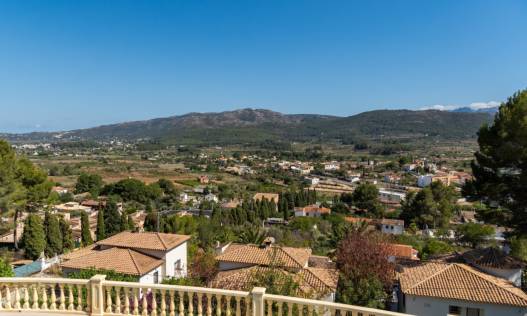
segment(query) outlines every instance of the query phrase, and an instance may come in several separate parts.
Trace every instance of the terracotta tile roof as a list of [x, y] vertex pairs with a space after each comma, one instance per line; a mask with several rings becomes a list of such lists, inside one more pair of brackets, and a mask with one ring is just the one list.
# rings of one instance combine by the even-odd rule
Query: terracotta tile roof
[[405, 268], [402, 273], [398, 273], [398, 277], [403, 293], [410, 295], [434, 297], [439, 298], [462, 300], [476, 302], [527, 307], [527, 295], [523, 291], [507, 281], [484, 273], [464, 264], [455, 263], [451, 264], [437, 263], [429, 263], [413, 267]]
[[81, 257], [97, 252], [96, 248], [99, 247], [95, 244], [92, 244], [92, 245], [74, 250], [73, 251], [62, 256], [62, 260], [69, 260]]
[[78, 269], [87, 269], [92, 268], [106, 270], [110, 270], [129, 275], [136, 275], [140, 276], [145, 274], [160, 266], [164, 261], [151, 256], [146, 255], [130, 249], [116, 248], [109, 248], [109, 249], [98, 251], [94, 251], [86, 255], [71, 259], [61, 264], [63, 268]]
[[519, 269], [524, 267], [526, 265], [524, 263], [508, 255], [501, 250], [494, 247], [489, 247], [482, 249], [474, 249], [463, 253], [463, 257], [467, 263], [481, 267], [495, 268], [502, 269]]
[[338, 271], [334, 269], [323, 269], [309, 268], [303, 269], [296, 273], [281, 269], [276, 270], [268, 267], [256, 266], [244, 268], [218, 272], [209, 285], [210, 287], [234, 290], [250, 290], [253, 285], [253, 279], [255, 275], [272, 271], [281, 273], [292, 276], [295, 281], [299, 283], [299, 295], [308, 298], [319, 298], [336, 291], [338, 276]]
[[388, 254], [397, 258], [414, 260], [418, 260], [417, 253], [418, 255], [418, 251], [413, 248], [413, 247], [409, 245], [399, 244], [387, 244], [387, 250]]
[[277, 193], [257, 193], [253, 196], [253, 200], [258, 201], [265, 199], [269, 201], [273, 201], [272, 200], [276, 203], [280, 202], [279, 201], [279, 194]]
[[120, 233], [96, 243], [99, 245], [111, 246], [116, 247], [129, 248], [153, 250], [159, 250], [164, 251], [172, 249], [178, 246], [184, 242], [190, 239], [190, 236], [173, 234], [149, 232], [140, 233], [128, 232], [122, 232]]
[[324, 207], [320, 207], [316, 205], [307, 205], [309, 206], [301, 207], [295, 207], [294, 210], [297, 211], [302, 211], [306, 213], [317, 213], [317, 212], [321, 214], [328, 214], [332, 211], [328, 208]]
[[239, 263], [243, 263], [268, 266], [273, 265], [288, 268], [301, 268], [306, 267], [311, 253], [311, 249], [307, 248], [295, 248], [274, 246], [264, 247], [253, 245], [235, 244], [231, 244], [223, 253], [215, 258], [219, 261], [223, 261]]
[[308, 265], [309, 267], [318, 268], [335, 269], [336, 267], [336, 263], [332, 261], [331, 260], [330, 258], [325, 256], [321, 256], [311, 255], [308, 260]]

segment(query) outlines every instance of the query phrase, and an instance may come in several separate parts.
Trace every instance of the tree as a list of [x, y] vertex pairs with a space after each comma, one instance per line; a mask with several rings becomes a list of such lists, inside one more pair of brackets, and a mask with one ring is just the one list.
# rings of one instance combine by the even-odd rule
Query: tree
[[135, 229], [135, 222], [133, 220], [131, 215], [128, 215], [127, 218], [127, 228], [128, 230], [135, 231], [136, 227]]
[[81, 211], [81, 245], [83, 246], [87, 246], [92, 244], [93, 242], [90, 229], [90, 225], [88, 215], [85, 211]]
[[124, 211], [121, 213], [120, 222], [120, 229], [121, 233], [123, 231], [129, 230], [128, 223], [128, 217]]
[[363, 183], [358, 186], [354, 191], [352, 195], [353, 204], [360, 209], [368, 210], [367, 211], [377, 215], [381, 212], [381, 207], [379, 199], [379, 192], [377, 187], [373, 184], [367, 183]]
[[0, 277], [14, 277], [15, 275], [15, 274], [11, 266], [5, 259], [1, 258], [0, 259]]
[[466, 185], [471, 186], [474, 195], [482, 199], [488, 204], [493, 207], [499, 206], [507, 212], [506, 218], [510, 219], [504, 224], [509, 224], [520, 234], [527, 232], [527, 196], [525, 192], [527, 185], [527, 89], [516, 93], [501, 105], [492, 123], [484, 125], [480, 128], [478, 136], [479, 151], [475, 152], [475, 159], [472, 163], [472, 168], [474, 180]]
[[468, 224], [459, 225], [456, 230], [456, 234], [458, 238], [461, 242], [465, 242], [470, 243], [473, 248], [474, 248], [485, 241], [490, 237], [495, 234], [495, 229], [491, 226], [474, 223], [466, 223]]
[[71, 227], [70, 223], [66, 221], [63, 217], [60, 217], [59, 222], [62, 238], [62, 252], [64, 252], [72, 250], [75, 246]]
[[103, 182], [101, 176], [96, 174], [81, 173], [77, 179], [75, 187], [75, 193], [80, 194], [78, 193], [82, 193], [89, 192], [93, 196], [98, 196], [103, 186]]
[[46, 245], [46, 237], [42, 220], [38, 215], [34, 214], [29, 214], [25, 221], [24, 230], [21, 240], [22, 246], [25, 251], [25, 256], [30, 259], [35, 260], [39, 258], [45, 249]]
[[59, 222], [56, 215], [46, 212], [44, 222], [44, 229], [46, 238], [46, 242], [45, 253], [47, 257], [52, 257], [62, 253], [62, 238], [60, 226]]
[[109, 199], [106, 203], [103, 214], [105, 229], [105, 237], [109, 237], [118, 233], [121, 231], [121, 216], [119, 212], [117, 204], [114, 199]]
[[457, 196], [453, 187], [449, 186], [445, 186], [442, 182], [437, 181], [418, 192], [410, 192], [402, 203], [402, 212], [400, 216], [407, 224], [414, 223], [422, 227], [426, 226], [434, 228], [442, 228], [447, 226], [455, 210], [455, 203]]
[[384, 304], [392, 287], [392, 282], [394, 270], [394, 265], [387, 260], [390, 253], [388, 245], [381, 234], [376, 232], [362, 232], [353, 230], [339, 243], [336, 254], [336, 258], [337, 266], [340, 271], [337, 292], [337, 301], [348, 304], [378, 307], [384, 306]]
[[104, 209], [103, 211], [102, 209], [98, 211], [97, 218], [97, 223], [96, 234], [97, 242], [106, 238], [105, 226], [104, 219]]

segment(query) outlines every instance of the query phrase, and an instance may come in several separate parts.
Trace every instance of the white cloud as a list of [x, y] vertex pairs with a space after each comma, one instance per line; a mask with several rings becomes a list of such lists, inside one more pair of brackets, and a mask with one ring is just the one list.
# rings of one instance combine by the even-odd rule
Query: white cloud
[[448, 111], [457, 109], [465, 107], [467, 107], [473, 110], [477, 110], [491, 108], [496, 107], [500, 105], [500, 102], [494, 101], [491, 101], [487, 102], [475, 102], [471, 103], [468, 105], [445, 105], [439, 104], [421, 107], [419, 110], [431, 110]]

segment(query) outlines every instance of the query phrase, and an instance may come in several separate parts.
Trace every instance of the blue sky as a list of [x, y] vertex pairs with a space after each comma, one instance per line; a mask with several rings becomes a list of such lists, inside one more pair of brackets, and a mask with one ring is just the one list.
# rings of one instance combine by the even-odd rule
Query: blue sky
[[118, 1], [13, 1], [0, 1], [0, 132], [23, 132], [35, 130], [66, 130], [116, 122], [199, 112], [220, 111], [246, 107], [266, 108], [287, 113], [313, 113], [347, 115], [380, 108], [405, 108], [416, 109], [429, 106], [462, 106], [477, 102], [501, 101], [515, 91], [527, 87], [527, 1], [454, 0], [422, 1], [401, 0], [327, 1], [246, 1]]

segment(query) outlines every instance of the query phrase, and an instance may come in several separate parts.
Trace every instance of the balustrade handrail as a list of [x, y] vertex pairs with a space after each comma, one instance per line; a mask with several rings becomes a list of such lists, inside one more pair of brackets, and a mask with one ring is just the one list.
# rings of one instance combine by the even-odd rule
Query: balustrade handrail
[[[152, 316], [183, 315], [216, 316], [332, 316], [339, 315], [398, 316], [409, 315], [394, 312], [358, 306], [294, 297], [266, 294], [264, 288], [254, 288], [251, 292], [189, 286], [161, 284], [146, 284], [105, 280], [105, 275], [96, 275], [90, 279], [8, 277], [0, 279], [0, 313], [25, 311], [38, 312], [53, 312], [57, 314], [79, 314], [94, 316], [117, 315], [133, 315]], [[317, 312], [322, 310], [323, 314]]]
[[294, 297], [277, 295], [269, 294], [264, 294], [264, 300], [273, 302], [284, 303], [290, 303], [302, 305], [307, 305], [323, 307], [327, 307], [333, 309], [349, 311], [359, 311], [365, 313], [373, 313], [374, 315], [391, 316], [399, 316], [403, 315], [408, 316], [408, 314], [399, 313], [371, 308], [354, 305], [324, 301]]
[[250, 292], [210, 288], [190, 286], [175, 285], [165, 284], [145, 284], [129, 282], [115, 281], [108, 281], [104, 280], [102, 284], [104, 286], [133, 288], [142, 289], [148, 289], [171, 290], [185, 292], [189, 292], [205, 294], [219, 294], [233, 296], [246, 297], [250, 295]]

